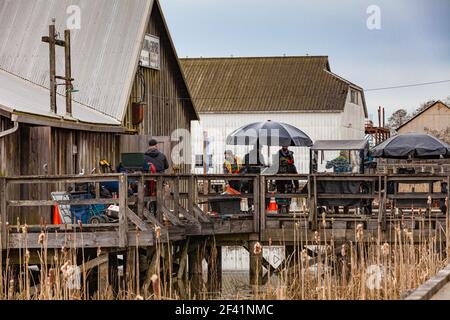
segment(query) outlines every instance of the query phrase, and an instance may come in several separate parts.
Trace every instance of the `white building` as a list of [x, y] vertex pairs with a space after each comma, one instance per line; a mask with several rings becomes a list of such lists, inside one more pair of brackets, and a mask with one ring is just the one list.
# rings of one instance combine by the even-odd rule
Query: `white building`
[[[364, 139], [364, 126], [367, 110], [362, 88], [332, 73], [326, 56], [300, 56], [295, 57], [223, 58], [209, 58], [181, 59], [187, 82], [201, 119], [192, 123], [192, 151], [193, 161], [197, 160], [196, 172], [201, 172], [203, 167], [202, 162], [204, 135], [205, 131], [210, 143], [207, 153], [212, 162], [209, 173], [222, 173], [223, 152], [227, 149], [231, 149], [242, 158], [249, 147], [225, 146], [225, 138], [234, 130], [249, 123], [269, 120], [287, 123], [300, 129], [310, 136], [313, 141], [320, 140]], [[290, 148], [295, 152], [297, 169], [302, 173], [309, 173], [309, 150], [305, 148]], [[269, 153], [274, 154], [278, 148], [272, 147]], [[262, 151], [267, 161], [267, 147]], [[329, 153], [324, 160], [336, 156]]]

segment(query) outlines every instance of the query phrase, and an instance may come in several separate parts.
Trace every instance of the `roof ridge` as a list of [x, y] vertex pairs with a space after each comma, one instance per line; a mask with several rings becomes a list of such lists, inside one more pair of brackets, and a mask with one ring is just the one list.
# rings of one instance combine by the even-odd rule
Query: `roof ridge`
[[185, 60], [183, 61], [190, 60], [223, 60], [227, 59], [231, 60], [235, 59], [236, 60], [240, 60], [249, 59], [247, 60], [256, 59], [270, 59], [291, 58], [296, 58], [300, 59], [309, 58], [328, 58], [330, 57], [326, 55], [302, 56], [297, 56], [292, 55], [288, 56], [249, 56], [223, 57], [225, 56], [219, 57], [192, 57], [178, 58], [181, 60]]

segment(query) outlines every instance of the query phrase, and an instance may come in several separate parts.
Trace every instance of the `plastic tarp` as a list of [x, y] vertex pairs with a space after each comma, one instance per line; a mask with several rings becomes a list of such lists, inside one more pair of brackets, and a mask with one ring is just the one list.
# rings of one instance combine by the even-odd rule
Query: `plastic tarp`
[[410, 133], [393, 136], [376, 146], [369, 152], [372, 157], [395, 158], [438, 158], [441, 156], [446, 158], [450, 158], [450, 145], [429, 134]]

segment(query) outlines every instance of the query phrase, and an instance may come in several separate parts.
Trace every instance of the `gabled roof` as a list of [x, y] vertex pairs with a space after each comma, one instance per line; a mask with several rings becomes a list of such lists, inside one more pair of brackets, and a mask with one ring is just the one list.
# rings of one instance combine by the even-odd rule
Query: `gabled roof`
[[398, 130], [415, 119], [423, 113], [434, 106], [439, 103], [445, 106], [450, 109], [450, 106], [449, 106], [441, 101], [439, 100], [429, 103], [429, 105], [425, 107], [419, 112], [409, 119], [404, 123], [395, 129]]
[[[2, 77], [3, 81], [14, 83], [18, 90], [26, 90], [28, 97], [9, 94], [8, 103], [5, 107], [30, 113], [48, 116], [49, 101], [47, 107], [42, 100], [42, 106], [34, 103], [35, 98], [49, 87], [49, 76], [48, 45], [41, 42], [41, 37], [48, 34], [48, 27], [52, 18], [56, 18], [56, 30], [62, 32], [66, 27], [66, 22], [70, 16], [67, 12], [69, 5], [77, 5], [81, 10], [81, 28], [72, 30], [71, 36], [72, 52], [72, 65], [74, 85], [79, 91], [73, 94], [74, 104], [74, 116], [79, 118], [75, 120], [112, 124], [121, 123], [127, 106], [137, 67], [143, 38], [154, 0], [41, 0], [37, 1], [27, 0], [0, 1], [0, 69], [4, 70]], [[64, 75], [64, 54], [62, 49], [57, 49], [57, 75]], [[65, 109], [65, 104], [58, 101], [58, 108], [62, 113]], [[64, 94], [64, 87], [60, 85], [58, 93]], [[18, 81], [19, 77], [26, 81]], [[13, 78], [7, 74], [17, 76]]]
[[273, 112], [290, 111], [313, 112], [340, 112], [344, 110], [348, 92], [350, 87], [363, 92], [361, 88], [331, 73], [327, 56], [291, 56], [289, 57], [260, 57], [238, 58], [194, 58], [180, 59], [197, 109], [200, 113], [217, 112]]

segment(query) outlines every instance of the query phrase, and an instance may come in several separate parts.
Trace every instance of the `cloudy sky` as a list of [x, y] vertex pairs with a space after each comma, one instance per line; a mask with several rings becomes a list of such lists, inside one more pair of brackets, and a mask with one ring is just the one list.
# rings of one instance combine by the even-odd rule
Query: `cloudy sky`
[[[332, 71], [366, 89], [450, 80], [450, 0], [442, 0], [276, 0], [160, 0], [178, 53], [179, 57], [262, 56], [301, 55], [325, 55], [329, 56]], [[370, 114], [375, 118], [378, 105], [385, 106], [387, 115], [400, 107], [412, 111], [423, 102], [432, 99], [443, 99], [450, 95], [450, 82], [440, 84], [379, 91], [366, 91], [366, 97]], [[367, 27], [368, 14], [367, 10], [371, 4], [380, 8], [381, 29], [371, 30]]]

